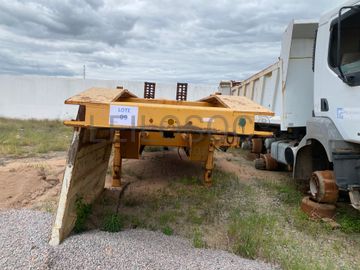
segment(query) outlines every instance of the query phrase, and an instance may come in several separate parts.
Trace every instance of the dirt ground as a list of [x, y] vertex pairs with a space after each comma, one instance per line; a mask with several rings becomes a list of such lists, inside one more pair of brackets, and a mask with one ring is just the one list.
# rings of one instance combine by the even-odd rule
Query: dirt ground
[[[59, 152], [36, 158], [6, 159], [1, 160], [0, 167], [0, 208], [34, 208], [54, 212], [58, 197], [61, 187], [61, 183], [66, 160], [66, 152]], [[129, 187], [127, 192], [140, 195], [161, 189], [167, 185], [173, 179], [194, 177], [201, 178], [203, 171], [202, 164], [180, 159], [177, 152], [171, 151], [151, 152], [145, 152], [141, 160], [123, 160], [123, 181], [127, 181], [134, 182]], [[239, 176], [244, 180], [248, 180], [256, 178], [260, 178], [274, 179], [279, 178], [279, 174], [287, 175], [286, 173], [257, 171], [252, 167], [252, 161], [244, 158], [227, 153], [217, 152], [216, 157], [215, 166], [223, 171], [233, 173]], [[108, 174], [107, 179], [106, 186], [109, 187], [111, 182], [111, 176]]]
[[54, 203], [58, 196], [60, 189], [60, 185], [65, 163], [65, 153], [57, 153], [41, 158], [6, 159], [1, 161], [0, 170], [0, 208], [36, 208], [49, 202]]
[[[336, 220], [341, 224], [342, 230], [332, 230], [326, 223], [312, 221], [300, 210], [299, 203], [304, 195], [302, 188], [295, 187], [290, 172], [279, 172], [259, 171], [254, 168], [253, 162], [244, 151], [236, 150], [227, 153], [216, 152], [215, 158], [214, 183], [212, 189], [204, 188], [200, 182], [203, 172], [203, 164], [187, 161], [185, 155], [179, 156], [176, 150], [169, 151], [145, 152], [140, 160], [123, 160], [122, 178], [124, 182], [130, 182], [121, 199], [119, 190], [108, 188], [92, 206], [92, 212], [87, 221], [86, 229], [102, 229], [109, 215], [116, 213], [120, 216], [124, 229], [138, 228], [159, 231], [169, 235], [173, 234], [192, 240], [194, 247], [201, 247], [226, 250], [247, 258], [259, 259], [279, 265], [285, 269], [359, 269], [360, 263], [359, 257], [360, 237], [359, 229], [360, 219], [359, 213], [353, 211], [347, 202], [339, 202]], [[17, 208], [28, 208], [55, 213], [66, 159], [66, 152], [57, 152], [34, 158], [0, 158], [0, 209]], [[111, 161], [107, 175], [106, 188], [111, 186]]]

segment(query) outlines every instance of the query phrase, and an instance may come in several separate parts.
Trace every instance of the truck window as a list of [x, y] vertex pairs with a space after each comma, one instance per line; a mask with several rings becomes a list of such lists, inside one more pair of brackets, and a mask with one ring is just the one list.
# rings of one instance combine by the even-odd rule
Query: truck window
[[347, 83], [352, 86], [356, 86], [360, 85], [360, 9], [352, 9], [342, 15], [341, 20], [341, 36], [340, 43], [341, 41], [340, 52], [340, 63], [338, 63], [338, 19], [335, 19], [332, 23], [330, 39], [329, 58], [329, 65], [338, 75], [342, 75], [341, 73], [342, 71], [344, 77], [343, 80]]

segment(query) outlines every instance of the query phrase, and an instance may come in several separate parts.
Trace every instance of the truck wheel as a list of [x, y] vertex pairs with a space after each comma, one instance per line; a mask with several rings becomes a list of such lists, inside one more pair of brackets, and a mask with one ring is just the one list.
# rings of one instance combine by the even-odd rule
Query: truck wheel
[[265, 161], [266, 166], [266, 170], [271, 171], [276, 171], [278, 168], [278, 162], [273, 158], [272, 158], [271, 154], [264, 154], [266, 155], [261, 155], [261, 159], [262, 157]]
[[339, 196], [339, 192], [338, 188], [336, 184], [335, 176], [333, 171], [328, 170], [326, 171], [317, 171], [312, 174], [310, 181], [310, 188], [311, 198], [316, 201], [319, 202], [325, 203], [329, 203], [333, 204], [337, 202]]
[[266, 170], [266, 164], [265, 159], [261, 158], [258, 158], [254, 160], [254, 165], [257, 170]]
[[327, 204], [315, 202], [308, 197], [303, 198], [303, 199], [301, 203], [301, 207], [302, 211], [303, 211], [312, 218], [331, 218], [331, 219], [335, 216], [336, 210], [336, 209], [335, 205], [331, 204]]

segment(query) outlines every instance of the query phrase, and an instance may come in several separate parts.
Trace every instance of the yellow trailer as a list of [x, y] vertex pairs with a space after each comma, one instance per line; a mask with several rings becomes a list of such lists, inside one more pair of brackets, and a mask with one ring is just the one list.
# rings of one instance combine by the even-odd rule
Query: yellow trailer
[[74, 133], [65, 170], [59, 202], [50, 243], [57, 246], [73, 229], [76, 219], [76, 198], [81, 198], [88, 203], [92, 203], [103, 191], [105, 184], [105, 178], [112, 148], [114, 145], [113, 174], [113, 187], [121, 187], [121, 169], [122, 159], [139, 159], [145, 146], [153, 146], [176, 147], [183, 150], [191, 161], [204, 161], [204, 184], [210, 186], [213, 167], [213, 160], [215, 149], [219, 147], [230, 147], [238, 145], [240, 136], [269, 136], [271, 133], [255, 131], [255, 115], [262, 115], [273, 116], [272, 112], [244, 97], [212, 95], [197, 102], [139, 98], [124, 88], [113, 89], [92, 88], [66, 100], [66, 104], [80, 105], [77, 119], [63, 122], [66, 125], [74, 127]]

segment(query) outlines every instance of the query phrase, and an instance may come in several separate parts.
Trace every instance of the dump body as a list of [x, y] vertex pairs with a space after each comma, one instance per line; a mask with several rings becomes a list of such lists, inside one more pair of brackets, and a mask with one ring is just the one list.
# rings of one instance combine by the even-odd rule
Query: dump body
[[314, 75], [312, 69], [312, 57], [315, 35], [318, 23], [314, 21], [293, 21], [288, 26], [283, 36], [281, 53], [279, 61], [260, 72], [241, 82], [238, 86], [232, 87], [231, 94], [235, 96], [244, 96], [269, 109], [275, 112], [275, 116], [268, 118], [261, 117], [257, 118], [257, 122], [263, 122], [278, 126], [285, 132], [288, 128], [302, 127], [306, 127], [306, 121], [311, 117], [313, 108], [313, 85]]

